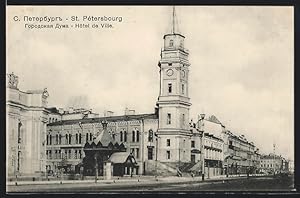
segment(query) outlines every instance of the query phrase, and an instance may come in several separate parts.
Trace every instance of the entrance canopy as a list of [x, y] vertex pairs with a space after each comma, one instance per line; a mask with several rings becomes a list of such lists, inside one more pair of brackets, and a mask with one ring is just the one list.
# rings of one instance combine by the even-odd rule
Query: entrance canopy
[[116, 152], [114, 153], [110, 156], [109, 161], [110, 161], [114, 164], [123, 164], [131, 166], [137, 166], [137, 165], [136, 161], [133, 155], [127, 152]]

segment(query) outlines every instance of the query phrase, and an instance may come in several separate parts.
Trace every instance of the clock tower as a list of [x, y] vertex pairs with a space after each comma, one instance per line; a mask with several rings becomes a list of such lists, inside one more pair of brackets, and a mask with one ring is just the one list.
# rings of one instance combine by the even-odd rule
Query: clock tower
[[188, 84], [189, 78], [189, 70], [190, 64], [188, 60], [189, 51], [184, 48], [184, 36], [175, 32], [175, 27], [174, 23], [175, 19], [175, 9], [173, 6], [173, 22], [172, 33], [164, 35], [164, 45], [161, 54], [161, 58], [158, 64], [160, 71], [160, 90], [157, 105], [159, 109], [159, 123], [157, 135], [158, 137], [158, 160], [162, 162], [175, 162], [180, 164], [180, 162], [191, 162], [191, 133], [189, 129], [189, 110], [191, 105], [189, 95], [189, 88]]

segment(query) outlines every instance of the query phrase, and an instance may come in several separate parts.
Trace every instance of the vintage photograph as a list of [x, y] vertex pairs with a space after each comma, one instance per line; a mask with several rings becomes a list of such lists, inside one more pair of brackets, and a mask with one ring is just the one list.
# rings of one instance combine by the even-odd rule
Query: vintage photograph
[[295, 191], [294, 184], [294, 11], [293, 6], [169, 6], [7, 6], [6, 13], [6, 193], [96, 193], [128, 191], [133, 192], [181, 192], [234, 191], [290, 192]]

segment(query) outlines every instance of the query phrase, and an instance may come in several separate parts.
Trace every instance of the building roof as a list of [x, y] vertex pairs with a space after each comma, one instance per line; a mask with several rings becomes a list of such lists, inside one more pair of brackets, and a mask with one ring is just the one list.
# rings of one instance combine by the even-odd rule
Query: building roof
[[80, 124], [91, 123], [98, 123], [105, 120], [109, 122], [124, 121], [134, 120], [149, 119], [158, 119], [158, 115], [153, 113], [151, 114], [145, 114], [131, 115], [113, 116], [106, 117], [92, 118], [88, 118], [69, 120], [65, 120], [52, 123], [49, 123], [48, 126], [65, 125], [77, 124], [80, 122], [82, 123]]
[[115, 144], [116, 142], [112, 137], [107, 130], [107, 129], [103, 130], [102, 130], [99, 135], [95, 138], [93, 142], [97, 145], [100, 141], [102, 145], [102, 146], [107, 147], [110, 143]]
[[51, 113], [60, 114], [57, 108], [55, 107], [49, 107], [51, 108], [46, 108], [46, 110], [47, 110]]
[[[128, 152], [116, 152], [114, 153], [110, 156], [109, 161], [111, 161], [111, 162], [116, 164], [125, 163], [130, 155], [132, 155]], [[133, 163], [135, 163], [135, 160], [132, 160], [134, 161], [130, 161]]]
[[205, 119], [205, 120], [216, 123], [217, 124], [221, 124], [222, 126], [222, 124], [218, 119], [216, 116], [212, 115], [210, 116], [208, 117], [210, 118]]

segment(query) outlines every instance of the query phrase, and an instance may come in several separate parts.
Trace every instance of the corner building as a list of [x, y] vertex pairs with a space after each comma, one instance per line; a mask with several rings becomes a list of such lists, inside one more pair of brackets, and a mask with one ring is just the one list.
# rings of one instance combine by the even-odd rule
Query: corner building
[[18, 88], [18, 76], [12, 73], [7, 75], [6, 98], [6, 121], [7, 125], [6, 132], [6, 149], [7, 153], [6, 158], [7, 173], [8, 177], [16, 176], [33, 175], [38, 174], [45, 171], [45, 165], [46, 161], [45, 154], [45, 148], [46, 126], [48, 118], [47, 103], [48, 94], [47, 89], [41, 90], [33, 90], [23, 91]]

